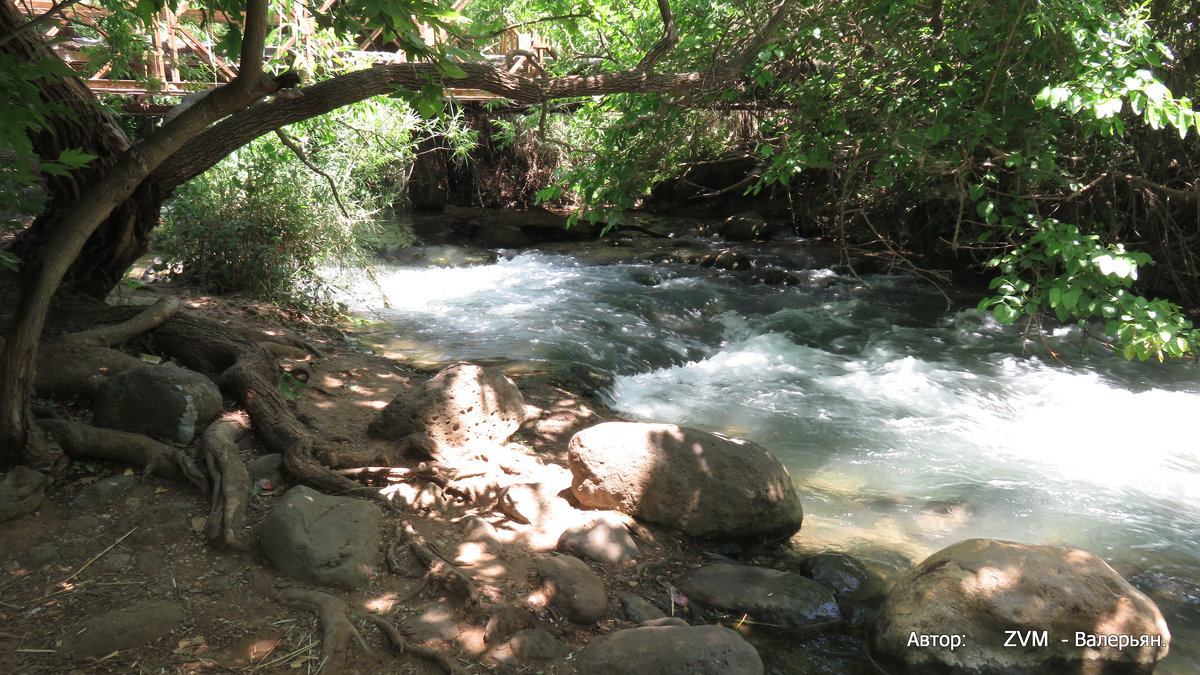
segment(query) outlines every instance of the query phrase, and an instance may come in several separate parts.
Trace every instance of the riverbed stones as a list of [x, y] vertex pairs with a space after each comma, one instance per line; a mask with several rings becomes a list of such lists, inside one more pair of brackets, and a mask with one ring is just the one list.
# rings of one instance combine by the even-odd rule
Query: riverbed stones
[[842, 619], [836, 599], [828, 589], [809, 578], [793, 573], [742, 564], [716, 563], [698, 568], [684, 575], [679, 582], [679, 590], [692, 602], [733, 614], [748, 615], [754, 621], [788, 628], [821, 626]]
[[785, 538], [801, 528], [803, 513], [793, 482], [782, 464], [766, 449], [752, 442], [674, 425], [621, 422], [607, 422], [587, 429], [573, 436], [568, 449], [569, 466], [573, 476], [571, 493], [584, 508], [618, 510], [644, 521], [666, 525], [695, 536], [713, 538]]
[[525, 416], [525, 407], [522, 395], [514, 382], [497, 369], [459, 361], [441, 371], [421, 385], [401, 391], [369, 425], [368, 432], [373, 437], [391, 440], [402, 440], [411, 436], [428, 438], [431, 443], [409, 443], [431, 458], [450, 460], [461, 458], [502, 445], [519, 427]]
[[626, 675], [631, 672], [650, 673], [657, 675], [760, 675], [765, 671], [758, 652], [736, 632], [723, 626], [707, 625], [703, 626], [664, 626], [642, 627], [620, 630], [595, 640], [579, 652], [576, 658], [576, 672], [588, 675]]
[[261, 529], [260, 542], [267, 556], [280, 572], [304, 582], [350, 590], [360, 587], [376, 574], [378, 551], [382, 540], [380, 532], [382, 517], [378, 506], [358, 499], [325, 495], [304, 486], [298, 486], [289, 490], [265, 520]]
[[[1157, 606], [1097, 556], [1075, 549], [973, 538], [953, 545], [929, 556], [892, 589], [875, 622], [870, 646], [876, 659], [900, 673], [968, 673], [975, 675], [1022, 673], [1150, 673], [1169, 650], [1169, 630]], [[1128, 636], [1150, 644], [1122, 645], [1110, 636]]]
[[116, 651], [134, 648], [166, 636], [184, 620], [185, 614], [182, 608], [172, 602], [161, 600], [150, 600], [93, 617], [66, 630], [58, 650], [59, 654], [75, 661], [103, 656]]
[[603, 581], [582, 561], [572, 556], [557, 555], [540, 559], [537, 564], [538, 575], [541, 581], [540, 590], [550, 606], [568, 619], [580, 624], [593, 624], [605, 615], [608, 606]]
[[208, 377], [194, 371], [171, 365], [136, 367], [107, 377], [97, 390], [93, 403], [94, 425], [142, 434], [182, 444], [189, 444], [201, 429], [214, 419], [221, 409], [222, 399], [219, 389]]

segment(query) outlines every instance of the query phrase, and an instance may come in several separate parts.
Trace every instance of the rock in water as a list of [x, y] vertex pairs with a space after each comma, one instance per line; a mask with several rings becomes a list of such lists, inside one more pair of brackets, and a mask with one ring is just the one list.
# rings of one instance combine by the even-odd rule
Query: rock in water
[[1170, 634], [1158, 607], [1097, 556], [1080, 550], [983, 539], [963, 540], [928, 557], [892, 589], [875, 622], [870, 646], [876, 659], [899, 672], [986, 675], [1020, 673], [1128, 673], [1149, 675], [1169, 650]]
[[491, 448], [504, 443], [517, 430], [524, 419], [525, 409], [523, 397], [514, 382], [497, 369], [459, 362], [443, 370], [422, 385], [399, 393], [369, 425], [368, 432], [373, 437], [398, 441], [411, 435], [425, 435], [434, 442], [420, 446], [425, 452], [433, 454], [435, 459], [449, 458]]
[[784, 627], [810, 627], [823, 625], [842, 619], [839, 607], [832, 593], [819, 583], [801, 575], [772, 569], [738, 564], [716, 563], [693, 570], [680, 579], [680, 589], [690, 601], [736, 614], [747, 614], [752, 620]]
[[378, 506], [358, 499], [327, 496], [304, 486], [298, 486], [290, 489], [263, 523], [259, 541], [267, 556], [281, 572], [305, 582], [352, 590], [364, 584], [376, 573], [378, 553], [382, 538], [380, 532], [382, 517]]
[[806, 559], [799, 567], [799, 573], [819, 583], [831, 591], [836, 599], [845, 619], [853, 625], [863, 625], [870, 621], [886, 596], [886, 588], [881, 578], [866, 568], [861, 562], [844, 553], [829, 552], [817, 554]]
[[609, 422], [586, 429], [572, 437], [567, 453], [573, 477], [571, 492], [585, 508], [619, 510], [645, 521], [666, 525], [696, 536], [716, 538], [786, 538], [800, 529], [803, 515], [795, 487], [785, 468], [770, 452], [755, 443], [668, 424]]
[[628, 675], [633, 672], [660, 675], [760, 675], [765, 671], [758, 652], [736, 632], [722, 626], [703, 626], [667, 626], [645, 627], [621, 630], [594, 641], [578, 653], [576, 672], [585, 675]]
[[117, 373], [107, 378], [98, 388], [93, 405], [94, 423], [98, 426], [138, 433], [183, 444], [190, 443], [200, 429], [207, 425], [220, 412], [222, 398], [219, 390], [211, 380], [202, 374], [180, 367], [165, 365], [139, 367]]

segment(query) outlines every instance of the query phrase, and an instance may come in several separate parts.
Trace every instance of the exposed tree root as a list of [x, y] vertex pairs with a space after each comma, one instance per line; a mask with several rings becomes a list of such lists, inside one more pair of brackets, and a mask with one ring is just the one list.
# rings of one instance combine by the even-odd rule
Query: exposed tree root
[[39, 349], [38, 364], [34, 387], [40, 397], [71, 398], [75, 397], [90, 398], [106, 377], [122, 371], [147, 365], [138, 358], [107, 347], [50, 343]]
[[191, 368], [208, 375], [246, 410], [255, 429], [270, 450], [283, 454], [286, 469], [302, 483], [333, 493], [354, 493], [374, 500], [391, 510], [391, 503], [376, 492], [330, 470], [322, 460], [332, 449], [328, 441], [317, 437], [294, 415], [279, 385], [279, 370], [275, 358], [258, 345], [236, 336], [220, 324], [185, 314], [180, 314], [151, 333], [155, 344]]
[[350, 639], [354, 638], [360, 645], [364, 645], [361, 635], [348, 618], [350, 608], [346, 602], [336, 596], [319, 591], [287, 586], [280, 586], [263, 577], [256, 577], [255, 586], [273, 600], [292, 608], [315, 613], [322, 627], [322, 650], [323, 672], [335, 673], [344, 672]]
[[409, 522], [403, 522], [399, 527], [399, 535], [417, 559], [427, 570], [427, 578], [453, 595], [462, 599], [467, 606], [476, 606], [479, 602], [479, 591], [473, 580], [454, 567], [451, 563], [437, 553], [413, 527]]
[[249, 429], [240, 415], [228, 414], [209, 426], [201, 436], [201, 445], [212, 486], [210, 511], [204, 533], [206, 538], [215, 545], [246, 551], [248, 545], [245, 539], [246, 516], [251, 490], [249, 474], [239, 455], [237, 442]]
[[117, 461], [141, 467], [161, 477], [176, 480], [186, 480], [206, 493], [208, 488], [206, 476], [187, 455], [179, 449], [162, 443], [142, 434], [103, 428], [67, 420], [41, 420], [37, 424], [47, 431], [69, 457], [93, 457]]
[[400, 653], [408, 654], [436, 662], [445, 673], [453, 675], [465, 675], [467, 671], [458, 666], [451, 655], [439, 650], [415, 644], [407, 640], [401, 631], [381, 616], [366, 613], [365, 618], [377, 626]]
[[177, 314], [181, 305], [177, 296], [165, 296], [130, 319], [117, 324], [105, 325], [65, 336], [55, 341], [61, 345], [109, 347], [120, 344], [156, 328]]

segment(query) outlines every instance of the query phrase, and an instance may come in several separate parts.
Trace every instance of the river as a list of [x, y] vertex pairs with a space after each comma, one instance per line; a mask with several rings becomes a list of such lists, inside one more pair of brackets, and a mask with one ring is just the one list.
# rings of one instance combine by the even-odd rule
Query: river
[[1033, 337], [974, 312], [974, 297], [947, 297], [927, 285], [904, 277], [847, 275], [823, 268], [791, 268], [801, 284], [770, 288], [681, 264], [583, 264], [572, 256], [527, 251], [493, 264], [451, 268], [379, 267], [378, 279], [392, 306], [385, 310], [369, 284], [358, 284], [352, 309], [364, 317], [385, 322], [368, 330], [377, 347], [429, 361], [503, 359], [552, 366], [592, 383], [608, 405], [629, 419], [678, 423], [754, 440], [770, 449], [788, 467], [807, 513], [797, 542], [808, 549], [839, 549], [897, 573], [946, 545], [970, 537], [984, 537], [1082, 548], [1101, 556], [1159, 604], [1173, 632], [1172, 652], [1156, 672], [1170, 675], [1200, 672], [1200, 444], [1187, 425], [1200, 419], [1200, 370], [1186, 364], [1131, 363], [1105, 353], [1071, 326]]

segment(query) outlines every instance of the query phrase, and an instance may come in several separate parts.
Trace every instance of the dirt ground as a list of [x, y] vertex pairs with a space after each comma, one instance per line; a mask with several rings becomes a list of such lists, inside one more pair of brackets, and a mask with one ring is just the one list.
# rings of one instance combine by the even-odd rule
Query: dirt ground
[[[323, 673], [321, 655], [322, 627], [314, 614], [282, 606], [257, 590], [256, 577], [299, 585], [278, 575], [257, 545], [244, 552], [213, 549], [201, 534], [209, 508], [208, 499], [191, 486], [142, 474], [142, 468], [101, 461], [75, 461], [35, 513], [0, 525], [0, 673]], [[362, 641], [351, 646], [348, 673], [442, 673], [432, 661], [395, 652], [365, 614], [377, 614], [404, 628], [410, 641], [452, 654], [465, 672], [572, 673], [570, 654], [599, 635], [629, 626], [615, 600], [618, 591], [635, 591], [646, 597], [665, 596], [667, 582], [692, 565], [704, 552], [666, 537], [638, 542], [644, 554], [627, 567], [592, 564], [609, 589], [610, 612], [597, 626], [574, 626], [543, 606], [534, 584], [534, 558], [553, 544], [491, 507], [444, 502], [402, 515], [479, 585], [484, 600], [478, 610], [467, 611], [424, 580], [424, 569], [409, 555], [398, 555], [399, 569], [383, 571], [365, 587], [351, 593], [324, 589], [347, 601]], [[276, 310], [253, 303], [185, 294], [185, 309], [235, 326], [252, 339], [273, 339], [285, 333], [311, 341], [325, 356], [282, 361], [295, 382], [296, 412], [307, 425], [342, 441], [355, 453], [399, 464], [390, 443], [366, 438], [366, 425], [402, 384], [431, 375], [412, 363], [349, 351], [338, 335], [292, 322], [287, 328]], [[78, 663], [55, 653], [63, 638], [84, 620], [150, 599], [168, 600], [184, 610], [186, 617], [165, 639]], [[535, 423], [515, 437], [531, 464], [565, 464], [565, 445], [578, 426], [613, 418], [601, 406], [555, 386], [544, 373], [514, 373]], [[523, 665], [507, 646], [485, 643], [485, 626], [492, 610], [507, 601], [526, 607], [537, 615], [537, 624], [565, 644], [564, 655]], [[137, 476], [136, 485], [103, 508], [82, 510], [71, 503], [87, 485], [120, 474]], [[250, 504], [251, 541], [257, 541], [258, 527], [293, 482], [287, 478], [258, 486]], [[484, 552], [463, 533], [472, 515], [491, 523], [505, 545], [498, 551]], [[90, 415], [81, 403], [57, 402], [64, 416], [86, 421]], [[252, 436], [241, 448], [246, 462], [262, 453]], [[399, 520], [391, 517], [386, 532]]]

